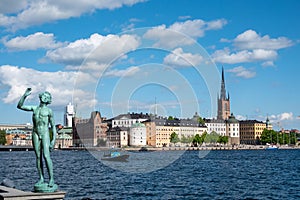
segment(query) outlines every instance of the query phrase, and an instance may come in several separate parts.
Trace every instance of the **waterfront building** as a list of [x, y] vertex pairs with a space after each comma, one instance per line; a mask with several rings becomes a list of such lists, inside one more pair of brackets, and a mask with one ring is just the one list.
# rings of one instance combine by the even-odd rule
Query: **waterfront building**
[[232, 113], [231, 116], [230, 115], [227, 121], [226, 119], [226, 136], [228, 136], [228, 144], [233, 145], [239, 145], [240, 143], [240, 127], [239, 122]]
[[7, 129], [6, 132], [6, 145], [26, 146], [31, 146], [31, 141], [30, 141], [26, 141], [32, 138], [31, 137], [32, 129], [26, 128], [22, 129]]
[[213, 132], [215, 132], [221, 136], [225, 136], [227, 135], [226, 132], [226, 125], [225, 120], [219, 119], [205, 119], [205, 124], [207, 127], [207, 133], [209, 134]]
[[57, 135], [56, 139], [55, 148], [68, 148], [72, 146], [73, 146], [72, 132], [72, 128], [70, 127], [64, 127], [62, 128], [57, 131]]
[[130, 128], [133, 124], [137, 123], [141, 123], [149, 119], [150, 117], [150, 115], [141, 113], [129, 113], [125, 114], [121, 114], [111, 119], [107, 120], [111, 127], [126, 127]]
[[24, 137], [21, 136], [23, 135], [16, 135], [12, 140], [12, 145], [15, 146], [26, 146], [27, 144], [26, 139], [27, 135]]
[[128, 138], [129, 128], [127, 127], [110, 127], [108, 131], [106, 133], [107, 137], [107, 141], [106, 146], [109, 147], [125, 147], [129, 145], [128, 142]]
[[240, 122], [240, 143], [243, 144], [247, 144], [252, 145], [259, 144], [259, 143], [263, 130], [266, 129], [266, 123], [260, 121], [254, 120], [243, 120], [241, 121]]
[[32, 130], [32, 128], [33, 126], [29, 123], [25, 124], [0, 124], [0, 130], [5, 130], [20, 129], [18, 130], [28, 129]]
[[91, 113], [91, 117], [88, 119], [83, 119], [75, 117], [73, 121], [74, 126], [73, 127], [73, 146], [79, 147], [83, 146], [88, 147], [92, 147], [97, 146], [99, 142], [100, 143], [106, 142], [106, 132], [108, 129], [107, 123], [104, 122], [99, 111], [95, 111]]
[[159, 147], [163, 147], [170, 146], [170, 137], [173, 132], [174, 132], [178, 135], [179, 139], [182, 139], [183, 137], [188, 138], [194, 137], [197, 134], [201, 135], [208, 130], [206, 126], [199, 123], [198, 120], [188, 119], [170, 119], [159, 117], [158, 118], [154, 118], [146, 121], [144, 123], [146, 127], [147, 139], [147, 144], [150, 146]]
[[229, 94], [230, 93], [226, 94], [225, 82], [224, 73], [224, 68], [222, 68], [222, 73], [221, 88], [220, 95], [217, 100], [218, 104], [218, 110], [217, 119], [220, 120], [224, 120], [228, 119], [231, 113], [230, 112], [230, 99]]
[[64, 117], [64, 123], [65, 127], [72, 127], [73, 122], [72, 121], [75, 116], [75, 112], [74, 107], [70, 102], [66, 107], [66, 109]]
[[132, 146], [145, 146], [147, 145], [147, 141], [146, 126], [144, 124], [140, 123], [135, 123], [130, 127], [129, 138], [129, 145]]

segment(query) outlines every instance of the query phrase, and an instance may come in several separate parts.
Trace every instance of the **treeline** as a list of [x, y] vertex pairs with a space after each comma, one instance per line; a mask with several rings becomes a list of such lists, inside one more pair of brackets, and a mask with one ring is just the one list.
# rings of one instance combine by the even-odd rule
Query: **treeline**
[[298, 133], [298, 135], [294, 132], [290, 133], [286, 133], [278, 132], [273, 130], [269, 130], [265, 129], [262, 134], [260, 139], [258, 138], [257, 137], [257, 142], [258, 144], [262, 144], [264, 145], [268, 143], [271, 144], [278, 144], [282, 145], [287, 144], [296, 144], [297, 140], [297, 139], [300, 135]]
[[173, 132], [170, 137], [170, 142], [175, 144], [180, 142], [181, 143], [190, 144], [191, 142], [194, 147], [199, 146], [200, 146], [204, 143], [211, 144], [220, 143], [224, 144], [228, 143], [228, 136], [221, 136], [215, 132], [213, 132], [209, 134], [206, 132], [204, 132], [201, 136], [198, 134], [194, 135], [196, 136], [187, 137], [183, 135], [182, 136], [180, 139], [179, 136], [176, 132]]
[[6, 132], [4, 130], [0, 130], [0, 145], [5, 145], [6, 143]]

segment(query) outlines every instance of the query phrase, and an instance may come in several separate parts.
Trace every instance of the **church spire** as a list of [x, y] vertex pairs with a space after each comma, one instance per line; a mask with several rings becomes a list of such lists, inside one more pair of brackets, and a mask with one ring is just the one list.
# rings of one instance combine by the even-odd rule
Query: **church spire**
[[230, 115], [230, 98], [229, 93], [226, 93], [225, 82], [224, 69], [222, 65], [222, 73], [221, 88], [220, 95], [218, 99], [218, 112], [217, 119], [224, 120], [228, 119], [228, 118]]
[[221, 94], [220, 99], [225, 100], [226, 99], [226, 95], [225, 82], [224, 73], [224, 69], [222, 65], [222, 75], [221, 90]]

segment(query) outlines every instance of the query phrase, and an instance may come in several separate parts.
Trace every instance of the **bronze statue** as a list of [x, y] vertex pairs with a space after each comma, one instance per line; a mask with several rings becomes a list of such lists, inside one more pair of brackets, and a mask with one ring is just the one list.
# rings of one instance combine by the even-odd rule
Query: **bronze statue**
[[[52, 161], [50, 157], [50, 152], [54, 149], [56, 137], [56, 129], [52, 110], [46, 106], [51, 103], [52, 98], [50, 92], [44, 92], [39, 94], [40, 104], [37, 106], [23, 105], [26, 98], [28, 96], [31, 94], [31, 88], [27, 88], [27, 89], [19, 101], [17, 108], [26, 111], [32, 111], [33, 113], [32, 117], [33, 123], [32, 140], [35, 153], [36, 157], [36, 165], [38, 172], [39, 177], [39, 181], [35, 184], [34, 189], [37, 192], [53, 192], [57, 190], [57, 186], [54, 182], [53, 171], [53, 166]], [[44, 183], [43, 162], [43, 157], [44, 157], [49, 176], [49, 184]], [[51, 128], [53, 134], [52, 139], [50, 139], [49, 124]]]

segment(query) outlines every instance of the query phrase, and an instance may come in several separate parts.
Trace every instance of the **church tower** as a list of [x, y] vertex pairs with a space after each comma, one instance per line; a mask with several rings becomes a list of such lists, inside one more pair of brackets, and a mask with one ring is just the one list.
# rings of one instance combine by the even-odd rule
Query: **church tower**
[[224, 73], [224, 69], [222, 66], [222, 78], [221, 87], [220, 96], [218, 98], [218, 112], [217, 119], [223, 120], [227, 120], [229, 118], [230, 114], [230, 101], [229, 92], [227, 96], [226, 95], [225, 82]]

